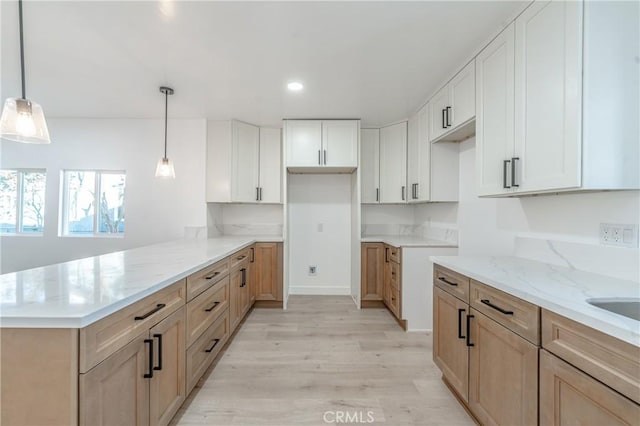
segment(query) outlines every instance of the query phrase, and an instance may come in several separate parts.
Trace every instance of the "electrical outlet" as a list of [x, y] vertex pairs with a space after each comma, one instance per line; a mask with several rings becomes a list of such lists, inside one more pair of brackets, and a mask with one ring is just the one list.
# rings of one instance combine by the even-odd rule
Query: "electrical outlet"
[[317, 274], [317, 267], [315, 266], [309, 266], [308, 271], [308, 275], [312, 276], [316, 276]]
[[632, 224], [616, 224], [600, 223], [600, 244], [607, 245], [631, 248], [638, 248], [638, 225]]

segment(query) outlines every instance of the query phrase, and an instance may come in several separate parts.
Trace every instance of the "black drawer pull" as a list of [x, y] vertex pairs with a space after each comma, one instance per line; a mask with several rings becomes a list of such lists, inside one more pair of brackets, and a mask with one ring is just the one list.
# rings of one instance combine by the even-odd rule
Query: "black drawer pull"
[[465, 336], [463, 335], [462, 328], [462, 314], [466, 312], [466, 309], [462, 308], [464, 309], [458, 309], [458, 338], [461, 339], [465, 339]]
[[466, 338], [466, 345], [467, 347], [471, 347], [476, 346], [471, 342], [470, 338], [471, 340], [470, 326], [471, 318], [474, 318], [474, 315], [467, 315], [466, 320], [467, 335]]
[[217, 344], [219, 343], [220, 339], [213, 339], [213, 345], [209, 348], [205, 350], [205, 352], [209, 353], [213, 351]]
[[143, 377], [146, 378], [152, 378], [153, 376], [153, 340], [151, 339], [144, 339], [144, 344], [149, 344], [148, 361], [148, 370], [149, 372], [144, 374]]
[[458, 284], [454, 282], [449, 281], [444, 277], [439, 277], [438, 280], [447, 284], [451, 286], [458, 286]]
[[207, 312], [210, 312], [216, 308], [220, 303], [221, 302], [217, 301], [209, 308], [204, 310]]
[[154, 334], [153, 337], [158, 339], [158, 365], [154, 367], [153, 366], [153, 370], [162, 370], [162, 334]]
[[134, 317], [135, 322], [136, 321], [145, 319], [157, 312], [166, 306], [165, 304], [157, 304], [156, 308], [155, 308], [143, 315]]
[[215, 272], [211, 275], [205, 277], [206, 280], [210, 280], [214, 278], [220, 274], [220, 271], [217, 271]]
[[502, 308], [491, 303], [490, 300], [486, 299], [482, 299], [481, 302], [482, 303], [506, 315], [513, 315], [514, 313], [513, 311], [509, 311]]
[[242, 260], [246, 258], [248, 256], [244, 255], [240, 255], [242, 256], [237, 257], [237, 260]]

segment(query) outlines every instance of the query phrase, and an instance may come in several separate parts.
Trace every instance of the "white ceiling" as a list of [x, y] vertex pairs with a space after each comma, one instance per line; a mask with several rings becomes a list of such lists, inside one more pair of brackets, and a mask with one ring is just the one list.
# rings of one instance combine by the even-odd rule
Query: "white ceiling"
[[[42, 105], [48, 117], [162, 117], [164, 104], [157, 87], [165, 83], [176, 90], [169, 104], [171, 117], [236, 118], [257, 124], [276, 124], [283, 118], [315, 117], [360, 118], [368, 125], [386, 124], [408, 116], [486, 41], [524, 6], [525, 2], [396, 2], [186, 2], [171, 0], [137, 2], [93, 1], [59, 2], [24, 1], [27, 80], [27, 96]], [[1, 0], [1, 97], [19, 95], [17, 2]], [[294, 79], [304, 82], [306, 88], [300, 93], [287, 92], [286, 83]]]

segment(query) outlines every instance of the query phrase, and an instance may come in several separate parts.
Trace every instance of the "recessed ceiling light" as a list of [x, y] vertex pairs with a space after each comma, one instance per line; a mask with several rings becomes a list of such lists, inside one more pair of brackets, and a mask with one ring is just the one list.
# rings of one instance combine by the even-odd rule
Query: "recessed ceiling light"
[[303, 89], [304, 87], [302, 83], [298, 82], [289, 82], [287, 86], [289, 90], [294, 91], [299, 91]]

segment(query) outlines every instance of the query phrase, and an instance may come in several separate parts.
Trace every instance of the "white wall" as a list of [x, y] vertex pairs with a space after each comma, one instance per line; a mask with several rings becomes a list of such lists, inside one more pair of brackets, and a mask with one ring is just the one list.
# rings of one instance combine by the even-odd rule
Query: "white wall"
[[459, 255], [516, 255], [619, 277], [638, 280], [639, 249], [607, 247], [599, 245], [599, 223], [639, 224], [640, 218], [640, 191], [622, 191], [564, 194], [516, 198], [478, 198], [475, 194], [475, 137], [460, 144], [460, 204], [425, 204], [417, 207], [416, 217], [429, 217], [431, 221], [451, 224], [459, 229]]
[[[319, 175], [314, 174], [296, 175], [288, 175], [288, 218], [289, 258], [288, 266], [289, 272], [289, 294], [324, 294], [351, 295], [351, 175], [344, 174], [340, 175], [332, 174]], [[317, 276], [308, 276], [308, 265], [317, 265]]]
[[[0, 266], [3, 273], [125, 249], [183, 237], [185, 226], [206, 226], [206, 212], [204, 195], [206, 127], [205, 120], [170, 120], [168, 127], [168, 155], [175, 163], [176, 180], [162, 180], [154, 177], [156, 163], [163, 153], [164, 127], [162, 119], [49, 119], [48, 123], [52, 141], [51, 145], [30, 145], [3, 141], [0, 146], [1, 153], [0, 168], [43, 168], [47, 170], [44, 236], [3, 236], [1, 243]], [[58, 230], [60, 191], [60, 172], [65, 169], [126, 170], [125, 209], [126, 225], [124, 238], [58, 237]]]

